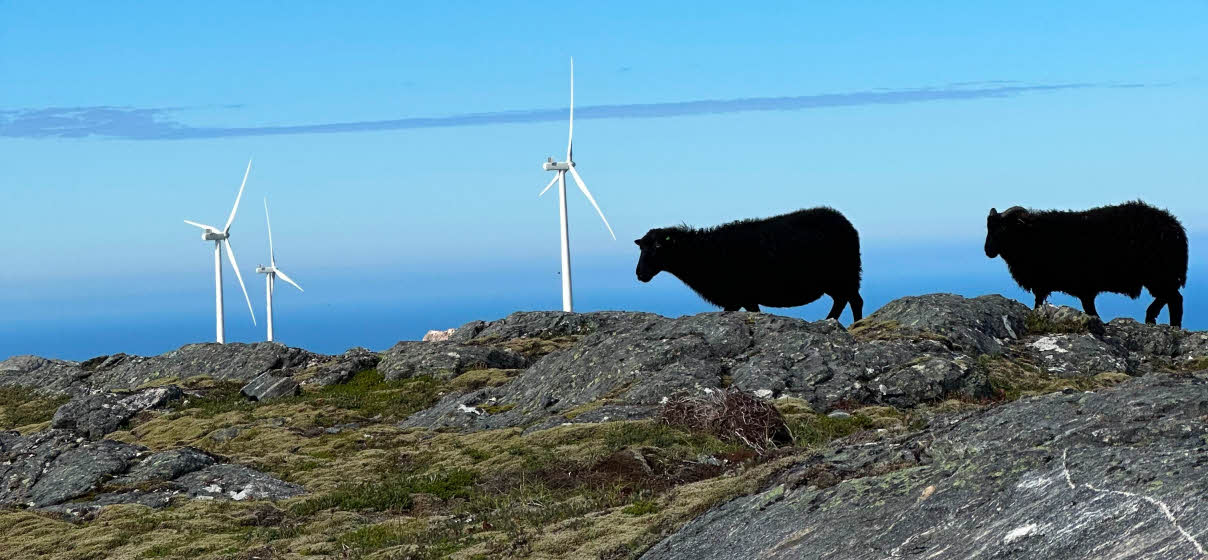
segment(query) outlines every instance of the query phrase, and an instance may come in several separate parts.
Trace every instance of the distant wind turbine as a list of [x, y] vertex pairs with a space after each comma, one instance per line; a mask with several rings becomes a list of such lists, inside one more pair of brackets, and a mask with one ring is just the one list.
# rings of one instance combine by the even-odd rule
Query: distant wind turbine
[[566, 195], [566, 173], [569, 172], [580, 189], [597, 211], [615, 241], [616, 237], [599, 206], [576, 170], [573, 158], [573, 100], [574, 94], [573, 71], [573, 57], [570, 64], [570, 128], [566, 161], [556, 163], [551, 156], [543, 165], [545, 171], [556, 171], [556, 175], [539, 195], [543, 195], [557, 182], [559, 186], [559, 197], [561, 236], [561, 272], [563, 311], [573, 312], [573, 303], [570, 264], [569, 241]]
[[267, 268], [262, 265], [257, 267], [256, 272], [266, 275], [267, 323], [267, 340], [271, 342], [274, 340], [273, 323], [273, 296], [275, 288], [275, 280], [278, 276], [283, 280], [301, 291], [305, 291], [301, 287], [276, 266], [271, 230], [271, 225], [267, 203], [267, 197], [264, 201], [270, 248], [270, 264]]
[[214, 241], [215, 288], [216, 292], [216, 342], [225, 343], [224, 326], [223, 292], [221, 254], [225, 244], [227, 256], [238, 279], [254, 323], [256, 324], [254, 312], [240, 273], [229, 239], [230, 235], [230, 229], [236, 214], [251, 166], [250, 159], [233, 208], [225, 225], [221, 230], [212, 226], [186, 220], [185, 223], [202, 229], [202, 239], [208, 241]]

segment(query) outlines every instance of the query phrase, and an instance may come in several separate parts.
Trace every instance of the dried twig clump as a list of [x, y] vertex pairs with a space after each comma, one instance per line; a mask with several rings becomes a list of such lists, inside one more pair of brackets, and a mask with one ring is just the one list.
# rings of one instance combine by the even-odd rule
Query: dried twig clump
[[707, 433], [726, 441], [739, 442], [761, 453], [778, 444], [790, 442], [791, 437], [784, 418], [770, 402], [738, 389], [730, 388], [712, 391], [704, 396], [684, 396], [671, 399], [664, 403], [658, 420], [666, 425], [691, 431]]

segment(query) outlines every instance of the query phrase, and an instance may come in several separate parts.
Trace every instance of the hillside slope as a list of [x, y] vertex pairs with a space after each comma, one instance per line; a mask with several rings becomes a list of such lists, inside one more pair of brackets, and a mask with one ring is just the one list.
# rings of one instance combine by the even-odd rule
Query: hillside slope
[[361, 349], [330, 357], [271, 343], [188, 346], [158, 357], [104, 356], [81, 363], [21, 356], [0, 363], [0, 505], [0, 547], [6, 558], [803, 558], [1193, 558], [1205, 556], [1208, 453], [1208, 334], [1120, 320], [1104, 324], [1066, 307], [1035, 311], [1003, 297], [933, 294], [896, 300], [847, 330], [832, 321], [809, 322], [767, 314], [709, 313], [673, 319], [642, 313], [517, 313], [498, 321], [465, 324], [445, 342], [402, 342], [380, 354]]

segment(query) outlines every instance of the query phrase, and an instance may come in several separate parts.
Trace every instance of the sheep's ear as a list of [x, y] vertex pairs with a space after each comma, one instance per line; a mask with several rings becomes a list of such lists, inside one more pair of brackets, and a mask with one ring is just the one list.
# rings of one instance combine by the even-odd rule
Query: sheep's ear
[[996, 209], [992, 207], [989, 214], [990, 217], [998, 217], [999, 214]]
[[641, 246], [639, 245], [641, 245], [640, 241], [642, 240], [638, 239], [636, 240], [634, 240], [635, 245]]

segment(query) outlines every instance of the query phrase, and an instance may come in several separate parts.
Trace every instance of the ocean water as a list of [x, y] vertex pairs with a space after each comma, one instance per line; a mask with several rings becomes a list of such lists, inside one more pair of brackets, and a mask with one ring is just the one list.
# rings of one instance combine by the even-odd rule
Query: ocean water
[[[444, 264], [384, 267], [367, 276], [336, 268], [299, 268], [289, 270], [308, 290], [303, 294], [281, 285], [275, 300], [275, 333], [278, 341], [322, 353], [339, 353], [356, 346], [382, 351], [401, 340], [418, 340], [429, 330], [456, 327], [470, 321], [497, 319], [516, 311], [557, 310], [561, 307], [556, 255], [552, 259], [465, 263], [459, 267]], [[48, 285], [41, 291], [22, 286], [0, 290], [0, 359], [23, 354], [78, 360], [117, 352], [154, 356], [186, 344], [214, 341], [213, 291], [209, 274], [189, 273], [157, 283], [134, 277]], [[944, 291], [969, 297], [997, 293], [1031, 306], [1032, 296], [1015, 286], [1000, 259], [986, 259], [978, 239], [960, 243], [865, 250], [862, 292], [866, 316], [894, 298]], [[645, 311], [670, 317], [716, 311], [668, 273], [645, 285], [634, 278], [635, 254], [609, 257], [585, 257], [575, 262], [575, 311], [614, 310]], [[260, 323], [253, 326], [234, 278], [227, 278], [225, 307], [228, 342], [264, 341], [263, 288], [250, 292]], [[1184, 328], [1208, 330], [1208, 264], [1193, 256], [1185, 298]], [[1103, 318], [1126, 317], [1142, 320], [1151, 299], [1146, 293], [1137, 300], [1104, 293], [1095, 300]], [[808, 305], [789, 309], [765, 308], [766, 312], [812, 320], [824, 318], [831, 305], [829, 296]], [[1055, 293], [1049, 302], [1080, 308], [1076, 299]], [[166, 286], [160, 292], [147, 290], [154, 285]], [[850, 324], [850, 310], [840, 320]]]

